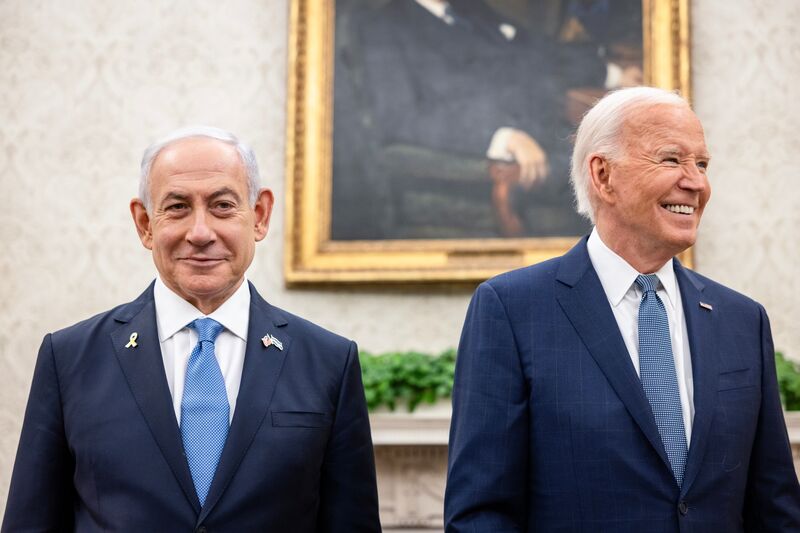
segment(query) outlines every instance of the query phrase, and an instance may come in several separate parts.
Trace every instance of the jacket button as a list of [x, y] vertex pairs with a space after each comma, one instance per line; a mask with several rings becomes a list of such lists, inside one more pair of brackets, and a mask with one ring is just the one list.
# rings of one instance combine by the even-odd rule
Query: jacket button
[[688, 513], [688, 506], [685, 501], [681, 501], [678, 505], [678, 509], [680, 514], [684, 516]]
[[205, 526], [201, 526], [196, 529], [196, 533], [208, 533], [208, 531], [206, 527]]

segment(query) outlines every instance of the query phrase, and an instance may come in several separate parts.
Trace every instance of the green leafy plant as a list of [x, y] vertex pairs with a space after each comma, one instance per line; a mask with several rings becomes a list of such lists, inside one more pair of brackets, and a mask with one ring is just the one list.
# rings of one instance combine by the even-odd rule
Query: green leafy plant
[[798, 369], [798, 365], [791, 361], [786, 360], [781, 352], [775, 353], [778, 382], [781, 398], [783, 405], [786, 410], [800, 410], [800, 369]]
[[[385, 406], [392, 411], [396, 409], [398, 402], [405, 402], [409, 412], [413, 412], [420, 403], [433, 403], [451, 396], [455, 368], [456, 350], [450, 349], [438, 355], [434, 355], [417, 352], [393, 352], [376, 355], [365, 352], [360, 353], [362, 376], [368, 408], [371, 411], [380, 406]], [[800, 368], [796, 363], [786, 360], [782, 353], [776, 352], [775, 357], [779, 390], [784, 409], [791, 411], [800, 410]]]
[[385, 406], [392, 411], [396, 409], [398, 402], [405, 402], [409, 412], [413, 412], [420, 403], [434, 404], [437, 400], [451, 397], [455, 367], [456, 351], [451, 349], [436, 355], [415, 352], [393, 352], [376, 355], [360, 352], [360, 362], [362, 370], [362, 378], [368, 407], [370, 411], [380, 406]]

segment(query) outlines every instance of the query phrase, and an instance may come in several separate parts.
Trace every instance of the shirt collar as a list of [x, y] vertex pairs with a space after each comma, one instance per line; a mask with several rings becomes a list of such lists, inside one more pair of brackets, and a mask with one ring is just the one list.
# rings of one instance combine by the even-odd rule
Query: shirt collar
[[[588, 254], [610, 304], [614, 307], [618, 306], [628, 291], [633, 287], [637, 292], [641, 292], [635, 282], [636, 278], [640, 273], [622, 258], [605, 245], [594, 227], [587, 243]], [[669, 305], [674, 309], [677, 296], [677, 284], [671, 259], [655, 272], [667, 296]]]
[[242, 339], [246, 341], [249, 322], [249, 315], [250, 297], [249, 284], [246, 278], [232, 295], [218, 308], [209, 315], [204, 314], [165, 285], [159, 276], [156, 280], [154, 288], [154, 297], [159, 338], [159, 342], [163, 342], [179, 332], [195, 319], [207, 317], [211, 318], [223, 325], [225, 329]]

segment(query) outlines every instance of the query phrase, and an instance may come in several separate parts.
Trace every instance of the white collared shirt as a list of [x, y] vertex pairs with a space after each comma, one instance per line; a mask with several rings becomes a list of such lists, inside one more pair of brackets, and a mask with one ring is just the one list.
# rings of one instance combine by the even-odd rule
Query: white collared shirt
[[172, 398], [176, 418], [179, 425], [181, 417], [181, 404], [188, 361], [190, 354], [197, 342], [197, 332], [187, 326], [195, 319], [209, 317], [222, 324], [224, 328], [215, 341], [215, 352], [224, 380], [230, 407], [230, 422], [233, 416], [240, 385], [244, 360], [249, 319], [250, 294], [248, 281], [244, 279], [239, 288], [218, 308], [209, 315], [205, 315], [191, 304], [169, 289], [159, 277], [154, 285], [154, 296], [158, 334], [167, 381]]
[[[594, 227], [587, 243], [588, 253], [610, 305], [637, 374], [639, 374], [638, 329], [638, 315], [642, 292], [635, 281], [639, 273], [622, 258], [606, 246]], [[690, 351], [685, 318], [680, 291], [676, 280], [672, 259], [655, 272], [660, 282], [657, 294], [664, 304], [667, 312], [672, 346], [687, 442], [689, 446], [694, 415], [693, 394], [693, 378]]]

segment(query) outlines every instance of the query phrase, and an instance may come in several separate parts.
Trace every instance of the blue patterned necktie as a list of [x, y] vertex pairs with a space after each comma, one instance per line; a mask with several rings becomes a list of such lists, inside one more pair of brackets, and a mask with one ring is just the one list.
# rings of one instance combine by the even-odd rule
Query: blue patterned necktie
[[184, 448], [197, 495], [202, 506], [207, 495], [228, 434], [229, 422], [229, 405], [223, 377], [214, 350], [215, 339], [224, 328], [221, 324], [210, 318], [193, 320], [188, 327], [195, 329], [198, 335], [198, 342], [192, 351], [188, 362], [181, 408], [181, 431]]
[[636, 282], [643, 292], [638, 318], [640, 377], [646, 396], [650, 403], [663, 444], [679, 487], [682, 485], [687, 455], [687, 446], [677, 379], [671, 344], [668, 320], [666, 310], [656, 291], [659, 281], [655, 274], [638, 276]]

